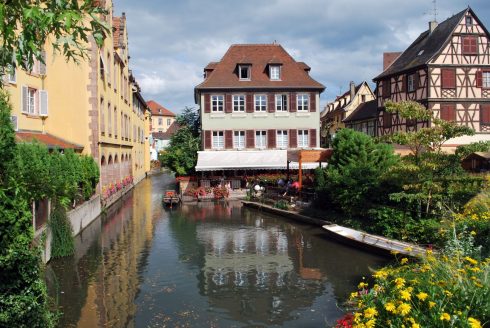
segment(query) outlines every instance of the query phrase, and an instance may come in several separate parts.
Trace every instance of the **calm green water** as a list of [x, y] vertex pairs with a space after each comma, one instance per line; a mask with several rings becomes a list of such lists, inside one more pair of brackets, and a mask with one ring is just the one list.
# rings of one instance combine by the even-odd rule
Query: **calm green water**
[[202, 203], [183, 206], [172, 211], [161, 208], [161, 192], [172, 185], [174, 179], [168, 175], [161, 175], [142, 181], [106, 218], [96, 221], [77, 238], [77, 251], [74, 257], [50, 262], [46, 271], [51, 296], [56, 299], [63, 313], [60, 323], [61, 327], [267, 327], [329, 327], [343, 314], [339, 306], [368, 271], [386, 264], [386, 259], [340, 245], [327, 239], [319, 228], [299, 224], [243, 207], [238, 202], [220, 203]]

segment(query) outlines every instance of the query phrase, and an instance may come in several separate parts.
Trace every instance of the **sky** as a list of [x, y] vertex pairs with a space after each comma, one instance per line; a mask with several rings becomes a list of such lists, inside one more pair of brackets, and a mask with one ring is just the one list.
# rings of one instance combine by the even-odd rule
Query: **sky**
[[[321, 96], [321, 107], [347, 90], [350, 80], [359, 83], [365, 80], [372, 84], [372, 79], [382, 71], [382, 53], [390, 51], [402, 51], [414, 41], [418, 35], [428, 29], [428, 22], [434, 19], [434, 0], [411, 0], [407, 1], [385, 0], [137, 0], [114, 0], [114, 15], [126, 13], [129, 39], [130, 67], [141, 87], [145, 100], [154, 100], [175, 113], [179, 113], [186, 107], [194, 107], [194, 87], [203, 81], [203, 69], [210, 61], [219, 61], [231, 44], [279, 42], [297, 61], [305, 61], [311, 68], [310, 76], [327, 87]], [[490, 29], [490, 0], [461, 1], [457, 0], [438, 0], [437, 5], [437, 21], [442, 21], [470, 6], [483, 23]]]

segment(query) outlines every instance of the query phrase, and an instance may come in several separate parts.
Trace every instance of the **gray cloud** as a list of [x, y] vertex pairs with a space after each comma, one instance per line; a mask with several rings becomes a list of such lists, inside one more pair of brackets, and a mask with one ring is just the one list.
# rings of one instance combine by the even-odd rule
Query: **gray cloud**
[[[368, 81], [381, 72], [383, 51], [403, 51], [420, 33], [427, 29], [427, 23], [431, 18], [432, 1], [428, 0], [397, 1], [389, 0], [227, 0], [185, 0], [179, 1], [135, 0], [114, 0], [115, 15], [126, 12], [127, 17], [132, 69], [143, 90], [146, 100], [153, 99], [175, 112], [179, 112], [186, 106], [194, 106], [193, 87], [202, 81], [202, 70], [209, 61], [218, 61], [232, 43], [270, 43], [276, 40], [288, 50], [296, 60], [305, 62], [312, 68], [311, 75], [328, 88], [322, 95], [322, 105], [347, 89], [349, 81]], [[453, 0], [440, 0], [439, 5], [439, 22], [464, 9], [468, 4]], [[490, 27], [490, 7], [485, 0], [474, 0], [470, 4], [482, 21]]]

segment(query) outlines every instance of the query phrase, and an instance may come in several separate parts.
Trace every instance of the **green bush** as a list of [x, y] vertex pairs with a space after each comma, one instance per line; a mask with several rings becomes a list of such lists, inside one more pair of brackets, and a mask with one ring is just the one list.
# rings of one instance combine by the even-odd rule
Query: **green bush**
[[52, 249], [51, 254], [53, 258], [57, 258], [69, 256], [73, 254], [75, 249], [74, 247], [74, 243], [72, 227], [67, 216], [66, 207], [60, 203], [56, 201], [53, 204], [53, 209], [48, 224], [50, 228], [52, 235]]
[[274, 205], [274, 207], [280, 209], [284, 210], [288, 210], [289, 206], [288, 207], [288, 202], [284, 200], [281, 200], [277, 201]]

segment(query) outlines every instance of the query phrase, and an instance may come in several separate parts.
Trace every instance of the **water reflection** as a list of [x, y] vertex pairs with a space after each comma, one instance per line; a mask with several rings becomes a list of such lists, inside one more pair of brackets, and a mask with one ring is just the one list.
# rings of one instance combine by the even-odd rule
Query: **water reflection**
[[161, 194], [173, 180], [170, 176], [164, 175], [143, 181], [103, 220], [98, 220], [77, 238], [77, 254], [71, 258], [53, 262], [48, 266], [47, 275], [51, 295], [57, 298], [64, 314], [59, 325], [63, 327], [165, 327], [183, 326], [187, 327], [298, 326], [324, 326], [332, 323], [342, 314], [336, 304], [344, 299], [362, 276], [368, 274], [369, 268], [384, 264], [386, 260], [329, 242], [320, 230], [310, 226], [293, 224], [266, 214], [244, 208], [237, 201], [224, 204], [204, 203], [185, 205], [176, 210], [166, 211], [160, 206]]

